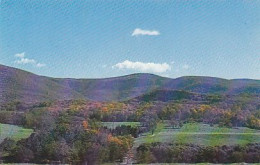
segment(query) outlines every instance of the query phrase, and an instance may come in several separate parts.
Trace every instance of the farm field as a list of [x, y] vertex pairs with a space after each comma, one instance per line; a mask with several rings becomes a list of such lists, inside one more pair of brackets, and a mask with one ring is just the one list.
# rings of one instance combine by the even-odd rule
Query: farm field
[[9, 138], [16, 140], [16, 141], [21, 139], [29, 137], [33, 131], [32, 129], [26, 129], [18, 126], [6, 124], [0, 124], [0, 143], [6, 138], [8, 137]]
[[143, 134], [135, 140], [135, 147], [136, 147], [143, 143], [162, 142], [178, 143], [185, 144], [195, 144], [209, 146], [228, 145], [232, 145], [236, 144], [243, 145], [250, 143], [260, 142], [260, 131], [243, 127], [235, 128], [230, 128], [220, 127], [214, 126], [212, 127], [206, 124], [196, 123], [191, 123], [185, 124], [179, 129], [174, 129], [168, 126], [164, 123], [159, 123], [153, 135], [151, 133], [147, 133]]
[[123, 126], [121, 125], [136, 127], [140, 125], [140, 122], [102, 122], [102, 125], [105, 126], [110, 129], [114, 129], [118, 126]]

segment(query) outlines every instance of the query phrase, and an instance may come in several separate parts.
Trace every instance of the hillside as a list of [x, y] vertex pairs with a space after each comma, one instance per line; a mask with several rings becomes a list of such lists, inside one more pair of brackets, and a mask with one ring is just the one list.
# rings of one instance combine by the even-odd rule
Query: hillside
[[28, 72], [13, 68], [0, 65], [0, 102], [20, 101], [25, 102], [32, 102], [52, 100], [58, 99], [62, 100], [79, 98], [85, 98], [81, 94], [65, 86], [63, 86], [51, 80], [50, 78], [36, 75]]
[[86, 98], [93, 100], [100, 101], [114, 101], [123, 100], [135, 97], [143, 94], [147, 92], [161, 87], [168, 78], [165, 78], [150, 74], [135, 74], [131, 75], [124, 76], [111, 78], [97, 79], [53, 79], [56, 83], [61, 84], [70, 88], [82, 94]]
[[159, 101], [166, 102], [174, 100], [179, 100], [190, 99], [194, 99], [203, 97], [203, 95], [189, 92], [185, 91], [173, 90], [158, 89], [160, 90], [155, 90], [137, 97], [135, 98], [134, 99], [134, 100], [147, 102], [152, 101]]
[[244, 93], [253, 94], [260, 94], [260, 80], [239, 79], [231, 80], [209, 77], [198, 77], [194, 76], [186, 77], [182, 77], [174, 79], [166, 78], [151, 74], [134, 74], [125, 76], [100, 79], [70, 79], [52, 78], [35, 75], [35, 74], [18, 69], [2, 65], [0, 65], [0, 102], [9, 102], [15, 100], [25, 102], [35, 102], [53, 100], [84, 99], [100, 101], [121, 101], [137, 97], [148, 93], [157, 89], [162, 90], [166, 89], [169, 90], [184, 90], [184, 91], [202, 94], [219, 94], [223, 95], [227, 94], [232, 95]]

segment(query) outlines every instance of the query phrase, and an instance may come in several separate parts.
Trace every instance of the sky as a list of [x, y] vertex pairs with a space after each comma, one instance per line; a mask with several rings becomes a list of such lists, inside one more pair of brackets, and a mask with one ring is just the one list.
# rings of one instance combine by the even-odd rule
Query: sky
[[184, 76], [210, 76], [230, 79], [237, 78], [243, 78], [260, 79], [260, 0], [21, 0], [0, 0], [0, 64], [15, 67], [41, 75], [64, 78], [99, 78], [119, 76], [135, 73], [150, 73], [173, 78]]

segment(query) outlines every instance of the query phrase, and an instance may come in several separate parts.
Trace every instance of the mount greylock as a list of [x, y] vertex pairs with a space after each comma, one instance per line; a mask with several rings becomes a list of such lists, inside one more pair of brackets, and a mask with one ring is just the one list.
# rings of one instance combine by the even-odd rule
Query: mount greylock
[[195, 76], [187, 76], [174, 79], [162, 77], [156, 75], [143, 73], [133, 74], [124, 76], [99, 79], [83, 79], [61, 78], [54, 78], [37, 75], [26, 71], [2, 65], [0, 65], [0, 102], [5, 103], [13, 101], [30, 102], [37, 102], [59, 100], [65, 100], [82, 99], [98, 101], [122, 101], [134, 99], [157, 99], [167, 101], [162, 98], [174, 99], [175, 95], [179, 96], [180, 92], [184, 97], [188, 97], [190, 95], [203, 95], [214, 94], [226, 96], [245, 94], [254, 95], [259, 97], [260, 93], [260, 80], [244, 79], [233, 79], [229, 80], [220, 78]]

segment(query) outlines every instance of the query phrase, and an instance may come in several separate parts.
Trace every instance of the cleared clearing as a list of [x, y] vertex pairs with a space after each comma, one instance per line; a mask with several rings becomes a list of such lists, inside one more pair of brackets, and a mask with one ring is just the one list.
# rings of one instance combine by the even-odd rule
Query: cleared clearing
[[33, 131], [32, 129], [26, 129], [18, 126], [6, 124], [0, 124], [0, 144], [6, 137], [7, 139], [7, 137], [17, 141], [21, 139], [23, 139], [29, 137]]
[[231, 128], [212, 126], [206, 124], [196, 123], [192, 123], [184, 124], [184, 126], [179, 129], [174, 129], [168, 126], [162, 122], [158, 124], [158, 125], [153, 135], [151, 133], [147, 133], [143, 134], [135, 140], [135, 146], [138, 146], [143, 143], [162, 142], [178, 143], [185, 144], [196, 144], [208, 146], [228, 145], [232, 145], [236, 144], [243, 145], [250, 143], [260, 142], [260, 131], [258, 130], [251, 129], [244, 127], [235, 128]]
[[140, 122], [102, 122], [102, 125], [105, 126], [110, 129], [114, 129], [118, 126], [122, 126], [123, 125], [127, 126], [136, 127], [140, 125]]

